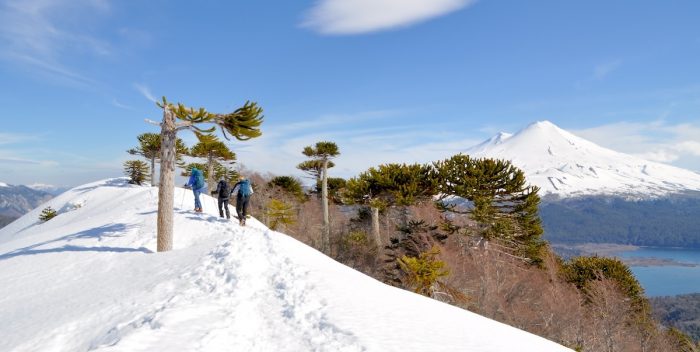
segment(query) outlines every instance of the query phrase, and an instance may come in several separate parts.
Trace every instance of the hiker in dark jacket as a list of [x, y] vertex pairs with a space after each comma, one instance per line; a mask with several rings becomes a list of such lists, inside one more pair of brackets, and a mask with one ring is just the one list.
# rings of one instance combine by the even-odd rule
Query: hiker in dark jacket
[[223, 177], [218, 183], [216, 189], [212, 193], [212, 195], [216, 194], [218, 201], [218, 206], [220, 217], [223, 218], [225, 209], [226, 219], [230, 219], [230, 214], [228, 206], [229, 204], [229, 199], [231, 192], [230, 188], [227, 181]]
[[249, 180], [244, 177], [245, 176], [240, 176], [239, 181], [235, 185], [230, 194], [236, 194], [236, 209], [240, 225], [245, 227], [245, 223], [250, 196], [253, 194], [253, 190]]

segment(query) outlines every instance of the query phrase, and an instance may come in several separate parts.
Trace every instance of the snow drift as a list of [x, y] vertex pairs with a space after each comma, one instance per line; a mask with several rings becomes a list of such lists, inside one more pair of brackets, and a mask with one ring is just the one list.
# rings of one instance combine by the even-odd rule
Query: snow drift
[[515, 134], [501, 133], [478, 145], [468, 149], [465, 153], [475, 157], [485, 157], [509, 160], [524, 171], [529, 182], [540, 187], [543, 195], [549, 194], [564, 197], [591, 195], [612, 195], [630, 198], [650, 198], [690, 191], [700, 191], [700, 174], [687, 170], [668, 165], [650, 161], [604, 148], [568, 132], [547, 121], [542, 121], [531, 124]]
[[[272, 231], [253, 219], [243, 228], [232, 222], [217, 218], [214, 199], [203, 195], [204, 214], [191, 212], [193, 200], [190, 190], [176, 189], [174, 251], [154, 254], [157, 199], [157, 188], [132, 186], [123, 179], [111, 179], [73, 188], [0, 230], [0, 313], [0, 350], [7, 351], [368, 351], [569, 351], [556, 343], [455, 307], [386, 285], [338, 263], [286, 235]], [[45, 205], [59, 210], [59, 215], [45, 223], [37, 222], [38, 215]]]

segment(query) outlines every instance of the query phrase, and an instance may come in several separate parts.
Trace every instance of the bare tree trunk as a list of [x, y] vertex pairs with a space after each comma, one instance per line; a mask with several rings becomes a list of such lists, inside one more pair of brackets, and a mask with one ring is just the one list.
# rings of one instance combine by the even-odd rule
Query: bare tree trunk
[[155, 173], [155, 157], [153, 157], [150, 159], [151, 163], [151, 179], [150, 177], [151, 184], [152, 186], [156, 186]]
[[164, 109], [163, 120], [161, 124], [161, 159], [160, 180], [157, 225], [157, 252], [171, 251], [173, 244], [174, 184], [176, 131], [175, 116], [166, 105]]
[[372, 234], [374, 238], [376, 246], [381, 249], [382, 245], [382, 241], [380, 236], [379, 223], [379, 208], [375, 207], [371, 207], [371, 214], [372, 230]]
[[214, 161], [213, 157], [210, 152], [208, 156], [207, 161], [207, 185], [208, 195], [213, 190], [214, 176]]
[[328, 198], [327, 179], [328, 161], [327, 159], [323, 161], [322, 180], [322, 199], [323, 223], [322, 246], [322, 251], [326, 254], [330, 255], [330, 224], [329, 219]]

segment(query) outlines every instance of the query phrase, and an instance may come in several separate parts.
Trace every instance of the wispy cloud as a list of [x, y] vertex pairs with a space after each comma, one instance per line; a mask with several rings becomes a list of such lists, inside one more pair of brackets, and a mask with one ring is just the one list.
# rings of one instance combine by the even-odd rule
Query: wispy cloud
[[136, 83], [134, 83], [133, 87], [147, 99], [152, 102], [156, 102], [156, 98], [153, 95], [148, 87], [142, 84]]
[[35, 135], [18, 133], [12, 133], [0, 132], [0, 145], [4, 145], [15, 144], [25, 142], [38, 140], [39, 136]]
[[671, 124], [663, 120], [645, 122], [619, 122], [596, 127], [572, 131], [575, 134], [608, 148], [618, 151], [635, 155], [653, 161], [676, 164], [683, 159], [684, 163], [677, 165], [700, 171], [700, 123], [685, 123]]
[[596, 80], [601, 80], [605, 78], [614, 71], [618, 69], [622, 64], [622, 60], [614, 60], [616, 61], [605, 62], [595, 66], [592, 78]]
[[[102, 0], [81, 0], [77, 1], [61, 0], [9, 0], [0, 4], [0, 45], [3, 59], [32, 68], [43, 74], [69, 82], [85, 85], [93, 82], [67, 64], [71, 56], [88, 54], [100, 56], [109, 55], [112, 49], [109, 43], [87, 33], [84, 28], [96, 14], [109, 13], [109, 2]], [[81, 25], [75, 26], [77, 20]], [[84, 16], [87, 12], [91, 16]]]
[[408, 26], [450, 13], [472, 5], [476, 0], [319, 0], [307, 13], [303, 22], [303, 26], [312, 28], [322, 34], [339, 35], [366, 33]]
[[133, 107], [121, 103], [115, 98], [113, 98], [111, 102], [113, 106], [123, 109], [128, 110], [134, 110]]

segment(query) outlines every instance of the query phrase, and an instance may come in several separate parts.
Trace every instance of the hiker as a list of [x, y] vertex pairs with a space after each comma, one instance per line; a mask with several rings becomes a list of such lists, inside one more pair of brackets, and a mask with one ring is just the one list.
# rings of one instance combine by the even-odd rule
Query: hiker
[[206, 185], [203, 176], [202, 171], [198, 169], [193, 167], [191, 171], [190, 177], [185, 187], [189, 187], [193, 190], [194, 200], [195, 212], [202, 212], [202, 207], [201, 202], [199, 196], [202, 192], [206, 190]]
[[245, 176], [240, 176], [238, 181], [231, 192], [231, 194], [236, 194], [236, 209], [240, 225], [245, 227], [245, 222], [246, 218], [248, 205], [250, 197], [253, 193], [253, 190], [249, 180], [244, 177]]
[[224, 216], [224, 208], [225, 210], [226, 219], [230, 219], [230, 214], [228, 206], [230, 196], [231, 192], [228, 182], [222, 177], [218, 183], [216, 189], [212, 191], [212, 195], [217, 195], [218, 202], [218, 206], [220, 217], [223, 218]]

